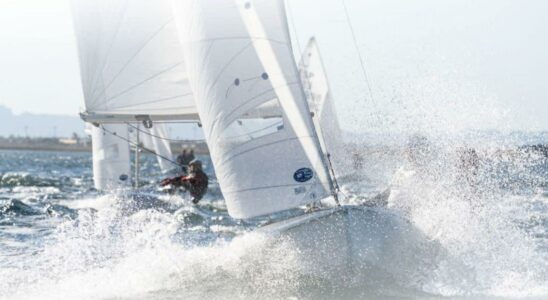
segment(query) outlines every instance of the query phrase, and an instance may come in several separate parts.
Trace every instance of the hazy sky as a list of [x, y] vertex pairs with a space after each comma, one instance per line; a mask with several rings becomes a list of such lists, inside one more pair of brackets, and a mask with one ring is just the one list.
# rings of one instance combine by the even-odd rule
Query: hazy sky
[[[548, 19], [545, 15], [548, 10], [548, 0], [346, 0], [356, 33], [360, 49], [365, 59], [373, 96], [372, 100], [368, 95], [342, 5], [342, 0], [289, 0], [296, 31], [291, 32], [300, 39], [294, 46], [296, 51], [303, 48], [311, 34], [317, 37], [326, 64], [342, 125], [346, 128], [362, 129], [366, 126], [392, 127], [396, 129], [407, 129], [411, 126], [420, 129], [435, 127], [451, 129], [486, 128], [548, 130]], [[8, 106], [17, 113], [77, 114], [83, 107], [75, 43], [68, 0], [0, 0], [0, 105]]]

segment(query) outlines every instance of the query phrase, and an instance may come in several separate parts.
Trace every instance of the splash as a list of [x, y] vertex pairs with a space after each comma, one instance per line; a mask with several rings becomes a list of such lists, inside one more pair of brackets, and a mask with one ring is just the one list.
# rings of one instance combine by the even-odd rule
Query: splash
[[[521, 156], [519, 151], [513, 152], [512, 167], [499, 158], [509, 155], [508, 153], [495, 155], [487, 149], [477, 154], [475, 150], [457, 149], [452, 145], [428, 144], [425, 152], [414, 156], [407, 153], [408, 163], [395, 174], [388, 206], [402, 212], [430, 239], [439, 243], [443, 251], [436, 268], [430, 270], [430, 277], [421, 288], [428, 293], [446, 296], [471, 296], [540, 297], [548, 294], [548, 275], [545, 269], [547, 258], [541, 248], [547, 244], [546, 239], [535, 237], [523, 224], [523, 220], [546, 210], [546, 206], [531, 210], [520, 210], [520, 206], [526, 206], [536, 194], [526, 192], [521, 183], [529, 185], [540, 182], [532, 170], [525, 171], [527, 164], [538, 165], [539, 161], [532, 163], [531, 159], [537, 158]], [[504, 185], [504, 178], [513, 178], [515, 185]], [[414, 153], [421, 152], [411, 148], [405, 151]]]

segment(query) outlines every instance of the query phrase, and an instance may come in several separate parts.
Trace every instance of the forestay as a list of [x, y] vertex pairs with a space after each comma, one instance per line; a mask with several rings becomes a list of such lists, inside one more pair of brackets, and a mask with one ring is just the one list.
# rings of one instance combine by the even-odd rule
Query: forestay
[[187, 78], [184, 60], [174, 24], [171, 3], [167, 0], [72, 0], [72, 7], [76, 35], [78, 43], [80, 67], [85, 100], [86, 112], [81, 115], [85, 120], [98, 123], [131, 121], [147, 119], [158, 120], [197, 120], [196, 109]]
[[[231, 216], [238, 218], [247, 218], [276, 212], [319, 200], [329, 195], [331, 190], [331, 182], [321, 153], [292, 52], [283, 1], [278, 0], [237, 1], [233, 0], [173, 0], [182, 44], [184, 49], [190, 81], [196, 98], [201, 100], [196, 103], [210, 150], [217, 176]], [[278, 116], [268, 113], [273, 111], [282, 112]]]
[[348, 165], [348, 161], [345, 149], [341, 131], [328, 80], [327, 75], [316, 40], [311, 38], [302, 56], [299, 66], [302, 81], [311, 110], [314, 114], [314, 122], [317, 129], [323, 152], [331, 156], [331, 160], [334, 172], [337, 177], [342, 177], [348, 174], [351, 169]]
[[128, 130], [127, 125], [109, 124], [104, 126], [105, 130], [101, 127], [97, 127], [93, 126], [91, 130], [92, 134], [93, 168], [93, 173], [95, 188], [99, 190], [109, 190], [129, 186], [131, 182], [129, 176], [131, 167], [130, 160], [130, 152], [129, 145], [127, 141], [128, 137]]

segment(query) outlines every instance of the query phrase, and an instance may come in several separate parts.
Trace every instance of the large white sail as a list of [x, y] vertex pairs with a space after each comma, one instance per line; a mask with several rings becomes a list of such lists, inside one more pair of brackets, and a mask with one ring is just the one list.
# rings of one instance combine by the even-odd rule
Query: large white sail
[[82, 116], [85, 120], [98, 123], [132, 121], [145, 119], [160, 120], [197, 120], [196, 110], [186, 74], [186, 70], [173, 19], [171, 4], [168, 0], [72, 0], [72, 7], [76, 35], [78, 43], [80, 66], [86, 109]]
[[[210, 150], [217, 176], [231, 216], [238, 218], [247, 218], [276, 212], [319, 200], [329, 195], [331, 189], [329, 176], [323, 160], [292, 52], [283, 1], [277, 0], [236, 1], [232, 0], [173, 0], [182, 44], [184, 48], [190, 82], [196, 98], [201, 100], [196, 103]], [[268, 113], [273, 110], [283, 112], [277, 117]], [[254, 120], [248, 116], [258, 116]]]
[[92, 127], [92, 136], [93, 166], [94, 182], [95, 188], [99, 190], [110, 190], [131, 185], [130, 174], [131, 169], [130, 156], [130, 148], [127, 141], [128, 137], [128, 130], [127, 125], [111, 124], [106, 124], [102, 125], [105, 129], [104, 131], [102, 127]]
[[302, 56], [299, 66], [301, 77], [306, 93], [310, 107], [314, 115], [313, 119], [316, 126], [323, 150], [326, 155], [330, 154], [333, 169], [337, 177], [342, 177], [348, 175], [351, 169], [348, 165], [348, 160], [341, 131], [328, 80], [327, 75], [317, 43], [315, 39], [311, 38]]
[[140, 133], [142, 142], [144, 147], [151, 151], [153, 151], [156, 155], [157, 160], [161, 170], [165, 173], [176, 167], [169, 161], [166, 159], [173, 160], [173, 155], [170, 146], [167, 133], [165, 124], [160, 123], [156, 123], [152, 128], [148, 129], [138, 129], [142, 131]]

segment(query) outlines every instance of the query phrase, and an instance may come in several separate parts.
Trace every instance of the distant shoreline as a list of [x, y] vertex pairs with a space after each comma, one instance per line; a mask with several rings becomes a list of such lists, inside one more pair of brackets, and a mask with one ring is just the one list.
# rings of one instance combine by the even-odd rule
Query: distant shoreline
[[[92, 151], [91, 145], [77, 145], [51, 144], [21, 144], [13, 143], [15, 144], [0, 143], [0, 150], [21, 151], [41, 151], [62, 152], [91, 153]], [[183, 148], [194, 149], [195, 154], [209, 155], [209, 151], [206, 144], [201, 142], [190, 142], [184, 143], [178, 142], [180, 143], [173, 143], [170, 145], [173, 154], [176, 155], [180, 153]], [[148, 151], [143, 151], [143, 153], [148, 153]]]
[[0, 150], [23, 151], [40, 151], [63, 152], [91, 152], [91, 147], [78, 147], [56, 146], [43, 146], [23, 145], [0, 145]]

